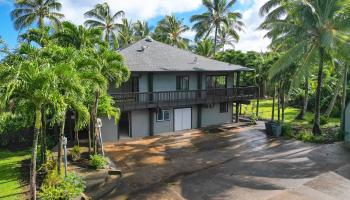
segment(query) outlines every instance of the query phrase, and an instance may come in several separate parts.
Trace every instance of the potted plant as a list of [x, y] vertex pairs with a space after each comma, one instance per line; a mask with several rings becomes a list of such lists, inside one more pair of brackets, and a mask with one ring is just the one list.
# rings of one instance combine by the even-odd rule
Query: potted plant
[[275, 122], [271, 121], [266, 121], [265, 124], [266, 134], [268, 135], [272, 135], [272, 124]]
[[272, 123], [271, 125], [271, 129], [272, 135], [276, 137], [280, 137], [282, 133], [282, 124], [280, 123]]

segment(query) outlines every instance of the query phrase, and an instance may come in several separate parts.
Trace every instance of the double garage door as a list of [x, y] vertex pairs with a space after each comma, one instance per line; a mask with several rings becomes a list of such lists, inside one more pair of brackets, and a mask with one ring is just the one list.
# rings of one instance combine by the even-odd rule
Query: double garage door
[[174, 127], [175, 131], [185, 130], [187, 129], [191, 129], [192, 120], [191, 115], [191, 108], [183, 108], [179, 109], [174, 109]]

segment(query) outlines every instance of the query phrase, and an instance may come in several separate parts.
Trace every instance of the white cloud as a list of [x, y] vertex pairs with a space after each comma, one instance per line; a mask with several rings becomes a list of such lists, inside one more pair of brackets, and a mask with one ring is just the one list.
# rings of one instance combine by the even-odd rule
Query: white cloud
[[82, 24], [85, 20], [83, 14], [87, 11], [93, 8], [95, 4], [106, 2], [109, 4], [113, 12], [117, 11], [122, 10], [126, 13], [126, 17], [135, 20], [139, 19], [144, 20], [148, 20], [154, 17], [174, 13], [178, 13], [190, 11], [197, 9], [201, 6], [201, 0], [190, 0], [192, 1], [184, 0], [87, 0], [60, 0], [63, 6], [62, 11], [65, 15], [66, 19], [74, 22], [78, 24]]
[[189, 30], [185, 32], [182, 34], [182, 37], [192, 40], [194, 40], [196, 33], [196, 32], [192, 30]]
[[[267, 31], [257, 30], [257, 29], [262, 22], [263, 22], [264, 18], [259, 15], [259, 10], [262, 5], [268, 1], [266, 0], [254, 0], [254, 1], [251, 7], [243, 11], [241, 11], [243, 16], [242, 20], [245, 24], [245, 31], [240, 33], [240, 41], [235, 45], [235, 49], [245, 51], [264, 51], [264, 52], [268, 50], [267, 48], [271, 41], [267, 38], [263, 38]], [[250, 1], [248, 0], [240, 0], [243, 1]]]

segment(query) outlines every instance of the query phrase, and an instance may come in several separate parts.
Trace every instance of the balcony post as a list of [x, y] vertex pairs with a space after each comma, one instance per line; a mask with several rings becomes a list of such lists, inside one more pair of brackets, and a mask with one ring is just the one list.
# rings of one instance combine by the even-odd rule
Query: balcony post
[[149, 103], [153, 102], [153, 73], [148, 73], [148, 86], [149, 98], [148, 96], [149, 100], [148, 98]]
[[[197, 74], [197, 89], [198, 91], [196, 95], [197, 95], [198, 101], [201, 101], [202, 100], [202, 96], [201, 92], [202, 88], [202, 74], [203, 73], [199, 72]], [[202, 104], [198, 104], [197, 109], [198, 110], [197, 113], [197, 128], [201, 128], [202, 124]]]
[[236, 103], [235, 101], [236, 106], [235, 113], [236, 111], [235, 116], [236, 114], [235, 122], [238, 123], [239, 123], [239, 105], [238, 100], [239, 96], [238, 98], [239, 94], [239, 86], [240, 76], [240, 72], [236, 72]]

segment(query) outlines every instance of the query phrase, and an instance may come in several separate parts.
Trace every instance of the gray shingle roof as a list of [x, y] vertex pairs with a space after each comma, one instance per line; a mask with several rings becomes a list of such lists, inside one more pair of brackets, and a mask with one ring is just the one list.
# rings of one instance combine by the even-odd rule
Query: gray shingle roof
[[246, 67], [230, 64], [223, 62], [218, 61], [201, 56], [195, 54], [189, 51], [180, 49], [154, 40], [151, 41], [146, 39], [143, 39], [121, 50], [120, 54], [124, 56], [126, 64], [129, 67], [130, 71], [139, 72], [154, 72], [177, 71], [251, 71], [253, 70]]

